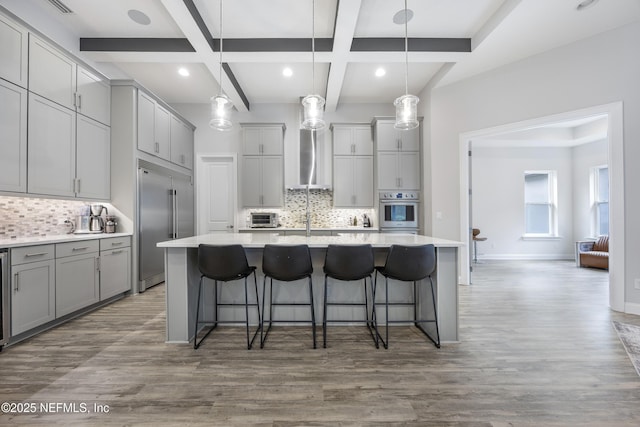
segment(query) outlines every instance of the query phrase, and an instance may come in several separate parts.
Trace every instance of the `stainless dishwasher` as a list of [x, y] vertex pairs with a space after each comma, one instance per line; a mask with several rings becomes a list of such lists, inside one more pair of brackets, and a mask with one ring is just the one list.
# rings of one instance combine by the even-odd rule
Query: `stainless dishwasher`
[[9, 276], [8, 250], [0, 250], [0, 351], [5, 343], [6, 344], [9, 338], [9, 294], [10, 291]]

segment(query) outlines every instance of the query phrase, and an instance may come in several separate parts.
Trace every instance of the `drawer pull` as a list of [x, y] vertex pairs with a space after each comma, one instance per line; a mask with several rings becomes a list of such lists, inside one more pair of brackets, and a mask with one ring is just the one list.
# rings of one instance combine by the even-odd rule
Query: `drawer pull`
[[16, 294], [19, 290], [19, 281], [18, 283], [19, 277], [19, 273], [15, 273], [14, 276], [14, 285], [15, 283], [14, 292], [16, 292]]
[[76, 248], [72, 248], [72, 251], [80, 251], [89, 249], [89, 247], [80, 247]]
[[123, 251], [123, 250], [115, 250], [110, 253], [113, 255], [119, 254], [124, 252]]
[[42, 252], [38, 253], [28, 253], [23, 256], [27, 257], [30, 257], [43, 256], [48, 254], [48, 252]]
[[125, 243], [123, 242], [112, 242], [112, 246], [119, 246], [121, 245]]

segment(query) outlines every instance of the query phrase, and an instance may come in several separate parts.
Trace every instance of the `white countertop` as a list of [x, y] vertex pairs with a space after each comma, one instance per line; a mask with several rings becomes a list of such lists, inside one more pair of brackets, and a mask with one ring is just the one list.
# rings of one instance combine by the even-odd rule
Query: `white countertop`
[[433, 244], [437, 247], [459, 247], [464, 245], [460, 242], [419, 235], [403, 234], [357, 233], [348, 233], [336, 236], [281, 236], [276, 233], [262, 233], [215, 233], [161, 242], [156, 246], [166, 248], [196, 248], [201, 244], [224, 245], [239, 244], [246, 248], [262, 248], [267, 244], [278, 244], [287, 245], [306, 244], [311, 248], [325, 248], [330, 244], [346, 245], [365, 244], [370, 244], [374, 247], [388, 247], [394, 244], [405, 245], [414, 245]]
[[[329, 227], [331, 228], [323, 227], [310, 227], [312, 232], [320, 231], [339, 232], [356, 232], [360, 231], [367, 232], [377, 232], [380, 230], [376, 227], [350, 226], [346, 226], [344, 227]], [[302, 227], [277, 227], [273, 228], [261, 227], [253, 228], [247, 227], [239, 228], [239, 231], [244, 232], [270, 232], [275, 233], [283, 231], [306, 231], [306, 228]]]
[[98, 239], [131, 236], [131, 233], [97, 233], [93, 234], [67, 234], [61, 235], [39, 236], [27, 237], [12, 239], [0, 239], [0, 248], [8, 248], [30, 246], [46, 244], [62, 243], [66, 242]]

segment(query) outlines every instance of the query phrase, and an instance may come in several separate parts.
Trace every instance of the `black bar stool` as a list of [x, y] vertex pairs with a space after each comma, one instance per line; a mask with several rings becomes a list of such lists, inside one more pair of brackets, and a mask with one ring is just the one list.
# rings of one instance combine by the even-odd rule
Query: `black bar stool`
[[[218, 307], [223, 306], [244, 306], [247, 342], [247, 348], [251, 349], [253, 343], [261, 326], [260, 308], [258, 302], [258, 291], [255, 273], [256, 267], [249, 266], [244, 249], [241, 245], [229, 245], [221, 246], [200, 244], [198, 250], [198, 267], [201, 273], [199, 287], [195, 326], [194, 349], [198, 348], [204, 339], [221, 323], [238, 323], [234, 321], [220, 321]], [[218, 299], [218, 282], [227, 282], [234, 281], [244, 279], [245, 297], [245, 303], [221, 303]], [[199, 321], [200, 303], [204, 278], [214, 280], [215, 321]], [[250, 337], [249, 328], [249, 306], [256, 307], [258, 314], [258, 328], [251, 339]], [[254, 283], [256, 295], [256, 303], [248, 303], [247, 277], [254, 274]], [[213, 324], [202, 338], [197, 341], [199, 324]]]
[[[262, 267], [264, 274], [262, 306], [261, 348], [263, 348], [273, 323], [295, 323], [312, 323], [313, 349], [316, 345], [315, 315], [313, 298], [312, 277], [313, 270], [310, 252], [307, 245], [282, 246], [278, 245], [265, 245], [263, 253]], [[309, 303], [293, 302], [274, 302], [273, 291], [273, 280], [281, 282], [291, 282], [300, 280], [308, 277]], [[278, 306], [310, 306], [311, 320], [274, 320], [274, 309]], [[269, 327], [264, 331], [265, 316], [266, 283], [268, 277], [270, 280], [269, 315]]]
[[[373, 328], [373, 320], [369, 318], [369, 309], [366, 277], [369, 281], [372, 287], [372, 279], [371, 275], [375, 269], [373, 249], [371, 245], [366, 245], [353, 245], [349, 246], [341, 245], [329, 245], [327, 248], [324, 267], [323, 269], [325, 274], [324, 285], [323, 324], [323, 345], [326, 349], [327, 313], [327, 306], [331, 305], [338, 306], [362, 306], [365, 308], [366, 320], [361, 322], [365, 322], [376, 346], [378, 345], [377, 339], [374, 335]], [[345, 302], [339, 301], [329, 302], [328, 291], [328, 278], [344, 281], [352, 281], [363, 280], [364, 290], [364, 302]], [[334, 322], [352, 323], [355, 320], [330, 320]]]
[[[373, 316], [376, 338], [382, 340], [384, 347], [388, 349], [388, 323], [407, 323], [412, 321], [418, 329], [432, 341], [436, 347], [440, 349], [440, 341], [434, 287], [431, 275], [434, 271], [436, 258], [434, 244], [418, 246], [410, 246], [392, 245], [388, 254], [385, 265], [381, 267], [376, 267], [376, 278], [373, 290]], [[429, 277], [433, 305], [434, 319], [420, 319], [418, 315], [418, 298], [416, 282]], [[385, 325], [385, 339], [382, 339], [377, 327], [376, 306], [382, 304], [376, 303], [375, 296], [377, 285], [377, 272], [385, 276], [385, 300], [384, 304], [386, 312]], [[413, 302], [389, 302], [389, 278], [400, 281], [413, 283]], [[414, 306], [414, 320], [389, 320], [389, 305], [396, 306]], [[435, 339], [423, 328], [422, 323], [435, 323], [436, 335]]]

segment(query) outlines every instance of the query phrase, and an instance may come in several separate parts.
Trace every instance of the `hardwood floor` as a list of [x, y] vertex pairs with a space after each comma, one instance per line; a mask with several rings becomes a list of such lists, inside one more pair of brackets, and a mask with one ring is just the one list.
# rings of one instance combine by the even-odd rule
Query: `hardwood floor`
[[[572, 425], [607, 426], [640, 425], [640, 381], [612, 326], [612, 319], [640, 325], [640, 317], [611, 312], [608, 308], [607, 272], [576, 268], [572, 262], [492, 262], [474, 265], [473, 286], [460, 287], [461, 342], [437, 349], [413, 328], [400, 326], [390, 330], [391, 348], [376, 350], [364, 327], [329, 327], [327, 349], [312, 350], [309, 327], [274, 327], [264, 349], [245, 350], [243, 329], [225, 326], [208, 337], [196, 352], [188, 345], [164, 344], [164, 289], [160, 285], [136, 297], [130, 297], [22, 343], [6, 348], [1, 354], [0, 402], [53, 404], [54, 412], [45, 412], [38, 406], [35, 414], [0, 414], [0, 425], [187, 425], [336, 426], [386, 425], [407, 426], [563, 426]], [[71, 413], [55, 403], [76, 405], [75, 409], [82, 412], [84, 404], [90, 413]], [[109, 413], [94, 413], [94, 403], [108, 407]]]

